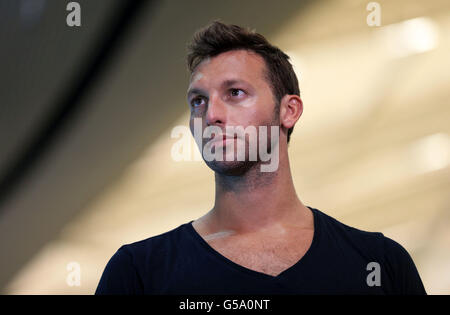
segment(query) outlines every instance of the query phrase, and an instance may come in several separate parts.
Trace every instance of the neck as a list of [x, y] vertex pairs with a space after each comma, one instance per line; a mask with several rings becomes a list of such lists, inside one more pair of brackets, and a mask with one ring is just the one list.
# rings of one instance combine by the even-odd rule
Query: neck
[[297, 196], [291, 174], [287, 150], [281, 150], [284, 154], [280, 153], [279, 168], [273, 172], [260, 172], [260, 164], [256, 164], [243, 175], [231, 176], [215, 173], [216, 192], [214, 208], [208, 213], [210, 226], [215, 230], [230, 230], [236, 233], [258, 232], [277, 226], [301, 226], [309, 214], [309, 209], [303, 205]]

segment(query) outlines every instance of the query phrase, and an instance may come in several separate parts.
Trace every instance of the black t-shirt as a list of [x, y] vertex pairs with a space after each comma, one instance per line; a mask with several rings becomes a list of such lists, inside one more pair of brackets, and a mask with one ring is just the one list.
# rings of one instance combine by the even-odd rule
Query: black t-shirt
[[315, 230], [311, 246], [302, 258], [292, 266], [277, 276], [273, 276], [249, 269], [230, 260], [211, 247], [197, 232], [192, 225], [193, 221], [183, 224], [172, 230], [150, 238], [120, 247], [107, 264], [97, 287], [96, 294], [269, 294], [427, 294], [412, 259], [406, 250], [398, 243], [378, 232], [368, 232], [349, 227], [315, 208], [307, 207], [313, 211]]

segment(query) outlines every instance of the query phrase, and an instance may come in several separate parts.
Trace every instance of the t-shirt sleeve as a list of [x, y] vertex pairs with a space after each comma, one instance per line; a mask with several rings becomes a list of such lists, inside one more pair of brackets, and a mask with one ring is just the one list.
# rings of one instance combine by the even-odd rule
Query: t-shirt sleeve
[[395, 291], [393, 294], [410, 295], [425, 295], [427, 294], [417, 269], [411, 257], [404, 247], [395, 241], [387, 237], [384, 237], [385, 252], [391, 278], [393, 282], [393, 287]]
[[143, 294], [143, 286], [138, 273], [133, 263], [132, 255], [125, 246], [120, 247], [117, 251], [111, 258], [107, 264], [104, 270], [95, 293], [95, 295], [116, 295], [121, 294], [126, 295], [139, 294]]

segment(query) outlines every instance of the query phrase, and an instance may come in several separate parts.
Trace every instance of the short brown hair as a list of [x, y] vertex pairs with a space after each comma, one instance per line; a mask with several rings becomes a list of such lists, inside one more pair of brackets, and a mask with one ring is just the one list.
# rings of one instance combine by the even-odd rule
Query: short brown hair
[[[278, 111], [282, 97], [287, 94], [300, 96], [300, 92], [297, 77], [289, 60], [289, 56], [278, 48], [270, 44], [264, 36], [249, 29], [243, 28], [237, 25], [221, 23], [218, 19], [196, 32], [191, 43], [188, 44], [188, 50], [187, 63], [189, 71], [193, 73], [198, 65], [206, 58], [215, 56], [228, 51], [242, 49], [252, 51], [260, 55], [264, 59], [267, 69], [266, 73], [268, 81], [272, 88], [273, 93], [277, 102], [276, 106]], [[288, 130], [287, 139], [288, 143], [294, 127], [292, 127]]]

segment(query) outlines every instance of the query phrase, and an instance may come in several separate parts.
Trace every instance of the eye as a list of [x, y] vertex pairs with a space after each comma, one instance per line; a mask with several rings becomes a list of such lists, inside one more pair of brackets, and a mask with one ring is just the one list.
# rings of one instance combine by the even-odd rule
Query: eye
[[203, 105], [204, 101], [205, 101], [203, 97], [196, 97], [191, 100], [191, 106], [195, 108]]
[[244, 94], [245, 93], [244, 91], [240, 89], [232, 88], [231, 90], [230, 88], [231, 96], [240, 96]]

